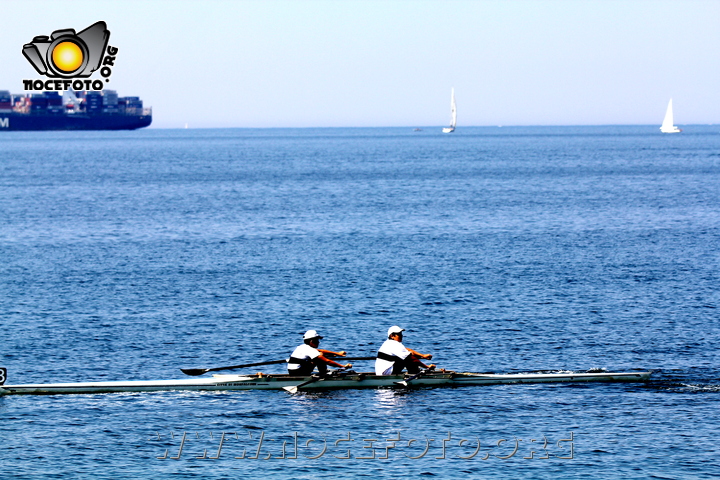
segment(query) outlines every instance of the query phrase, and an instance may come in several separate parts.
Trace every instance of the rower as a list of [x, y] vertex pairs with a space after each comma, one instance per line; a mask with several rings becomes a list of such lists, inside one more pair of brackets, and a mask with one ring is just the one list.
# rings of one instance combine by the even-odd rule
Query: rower
[[318, 334], [316, 330], [308, 330], [303, 337], [304, 343], [298, 346], [291, 355], [288, 361], [288, 374], [296, 376], [309, 376], [317, 366], [319, 374], [324, 376], [327, 372], [328, 365], [333, 365], [342, 368], [351, 368], [353, 364], [349, 364], [342, 365], [326, 357], [326, 355], [339, 356], [341, 357], [346, 355], [346, 351], [334, 352], [318, 348], [319, 342], [323, 337]]
[[426, 365], [419, 359], [432, 359], [432, 354], [422, 354], [411, 349], [406, 348], [402, 343], [403, 333], [404, 330], [398, 326], [393, 326], [388, 329], [388, 338], [379, 349], [377, 356], [375, 367], [376, 375], [399, 375], [405, 368], [409, 374], [415, 374], [420, 371], [420, 367], [427, 368], [434, 368], [436, 365]]

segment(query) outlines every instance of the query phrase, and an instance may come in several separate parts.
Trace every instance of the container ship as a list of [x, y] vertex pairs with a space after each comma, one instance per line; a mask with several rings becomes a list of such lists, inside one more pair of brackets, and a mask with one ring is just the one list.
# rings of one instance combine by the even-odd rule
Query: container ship
[[152, 109], [143, 107], [143, 101], [138, 97], [118, 97], [116, 91], [110, 90], [101, 91], [67, 91], [63, 93], [52, 91], [29, 94], [12, 94], [8, 91], [0, 91], [0, 131], [84, 130], [132, 130], [149, 126], [152, 121]]

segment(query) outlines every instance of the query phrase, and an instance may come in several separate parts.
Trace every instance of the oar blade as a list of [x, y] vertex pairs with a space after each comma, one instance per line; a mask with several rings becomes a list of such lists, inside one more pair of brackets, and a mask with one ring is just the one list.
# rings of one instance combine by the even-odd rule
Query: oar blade
[[199, 368], [195, 369], [181, 369], [182, 372], [187, 375], [192, 376], [199, 376], [204, 374], [208, 372], [208, 369], [204, 369]]
[[398, 382], [394, 382], [395, 384], [406, 387], [408, 386], [408, 382], [406, 381], [400, 381]]
[[297, 393], [298, 389], [298, 387], [296, 386], [286, 386], [282, 388], [292, 394], [293, 394]]

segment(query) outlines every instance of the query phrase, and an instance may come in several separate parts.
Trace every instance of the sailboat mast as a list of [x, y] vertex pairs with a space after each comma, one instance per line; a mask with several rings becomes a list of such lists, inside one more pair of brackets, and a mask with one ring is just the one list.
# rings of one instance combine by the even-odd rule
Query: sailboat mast
[[454, 86], [451, 90], [451, 125], [454, 129], [456, 126], [457, 114], [456, 109], [456, 105], [454, 93]]

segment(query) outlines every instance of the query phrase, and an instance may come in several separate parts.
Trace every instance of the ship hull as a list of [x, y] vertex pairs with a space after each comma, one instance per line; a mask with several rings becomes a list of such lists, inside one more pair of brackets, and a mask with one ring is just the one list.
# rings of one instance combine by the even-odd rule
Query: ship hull
[[122, 114], [112, 115], [61, 114], [55, 115], [0, 113], [0, 131], [48, 131], [79, 130], [133, 130], [149, 126], [152, 121], [152, 115], [126, 115]]

